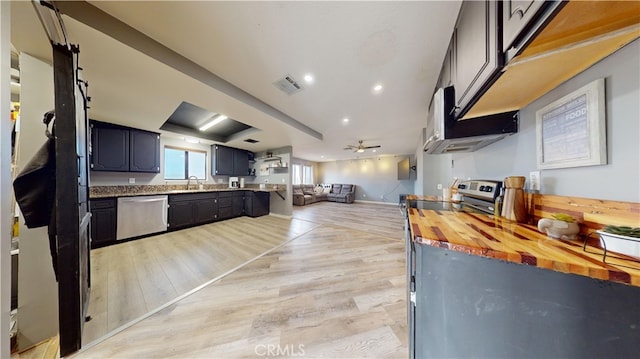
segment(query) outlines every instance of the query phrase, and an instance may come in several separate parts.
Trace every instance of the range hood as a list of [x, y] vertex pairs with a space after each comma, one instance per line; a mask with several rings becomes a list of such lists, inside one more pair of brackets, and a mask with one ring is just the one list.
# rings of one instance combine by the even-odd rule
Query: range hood
[[514, 111], [468, 119], [458, 121], [454, 116], [454, 101], [455, 95], [453, 86], [438, 89], [435, 94], [427, 117], [426, 138], [423, 149], [427, 154], [436, 154], [466, 152], [472, 152], [504, 138], [518, 131], [519, 111]]

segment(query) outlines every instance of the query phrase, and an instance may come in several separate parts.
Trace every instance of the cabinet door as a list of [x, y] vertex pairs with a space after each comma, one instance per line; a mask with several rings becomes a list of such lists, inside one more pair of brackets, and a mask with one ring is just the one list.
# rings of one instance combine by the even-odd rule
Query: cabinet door
[[92, 125], [91, 138], [92, 151], [91, 156], [91, 170], [98, 171], [129, 171], [129, 131], [125, 129], [113, 127], [102, 127], [98, 125]]
[[232, 216], [234, 217], [238, 217], [243, 215], [244, 211], [244, 195], [245, 191], [237, 191], [232, 198]]
[[268, 215], [270, 211], [270, 193], [266, 192], [247, 192], [245, 196], [245, 214], [252, 217], [257, 217], [261, 216]]
[[497, 78], [502, 61], [498, 47], [497, 2], [487, 0], [483, 1], [465, 1], [462, 5], [454, 33], [455, 53], [455, 79], [456, 117], [463, 115], [478, 99], [486, 88]]
[[226, 146], [214, 145], [212, 153], [212, 175], [233, 175], [234, 157], [234, 149]]
[[218, 215], [217, 199], [201, 199], [193, 202], [194, 206], [195, 216], [195, 224], [198, 224], [211, 222], [217, 219]]
[[90, 204], [92, 217], [91, 218], [91, 248], [96, 248], [116, 242], [116, 213], [115, 202], [112, 198], [107, 200], [91, 200]]
[[437, 88], [442, 88], [450, 86], [455, 80], [453, 72], [455, 68], [455, 38], [452, 38], [446, 53], [445, 57], [439, 78]]
[[249, 155], [247, 151], [239, 149], [234, 149], [234, 158], [233, 171], [234, 175], [241, 176], [246, 176], [250, 174], [249, 163]]
[[133, 172], [139, 172], [160, 173], [160, 135], [157, 133], [132, 129], [130, 131], [130, 166], [129, 170]]
[[544, 1], [525, 0], [508, 0], [503, 2], [502, 20], [503, 22], [503, 52], [506, 52], [511, 46], [525, 31], [529, 24], [537, 14], [540, 9], [544, 7], [545, 3]]
[[194, 206], [192, 201], [181, 201], [179, 202], [171, 202], [169, 206], [168, 217], [169, 226], [168, 230], [173, 230], [185, 227], [191, 226], [195, 223], [194, 216]]

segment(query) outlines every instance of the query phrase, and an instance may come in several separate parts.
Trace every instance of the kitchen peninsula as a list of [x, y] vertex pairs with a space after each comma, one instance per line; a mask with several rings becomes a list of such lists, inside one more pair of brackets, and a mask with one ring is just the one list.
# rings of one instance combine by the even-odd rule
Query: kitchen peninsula
[[640, 271], [640, 263], [631, 258], [602, 260], [602, 251], [594, 246], [583, 250], [582, 241], [562, 241], [548, 238], [531, 225], [518, 223], [486, 214], [463, 211], [453, 203], [437, 202], [441, 210], [421, 205], [426, 198], [414, 197], [407, 205], [407, 251], [410, 340], [410, 357], [631, 357], [637, 355], [640, 344]]

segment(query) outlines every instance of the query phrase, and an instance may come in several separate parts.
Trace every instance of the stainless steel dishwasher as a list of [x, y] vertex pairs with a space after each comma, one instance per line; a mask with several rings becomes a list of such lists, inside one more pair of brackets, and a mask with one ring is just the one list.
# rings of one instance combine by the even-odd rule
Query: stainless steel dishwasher
[[167, 219], [168, 195], [159, 195], [157, 196], [147, 196], [125, 197], [118, 198], [117, 203], [117, 224], [116, 239], [119, 240], [155, 233], [167, 231]]

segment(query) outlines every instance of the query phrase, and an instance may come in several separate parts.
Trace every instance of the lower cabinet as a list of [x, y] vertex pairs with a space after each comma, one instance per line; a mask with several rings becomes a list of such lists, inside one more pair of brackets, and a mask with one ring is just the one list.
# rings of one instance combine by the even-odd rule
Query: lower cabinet
[[267, 192], [253, 192], [247, 191], [245, 195], [244, 210], [245, 215], [252, 217], [257, 217], [269, 214], [270, 210], [270, 194]]
[[245, 196], [250, 193], [247, 191], [234, 191], [232, 201], [232, 216], [234, 217], [238, 217], [243, 215], [245, 210], [244, 205], [244, 200]]
[[232, 208], [233, 204], [234, 192], [229, 191], [227, 192], [219, 192], [219, 200], [218, 209], [219, 219], [223, 220], [224, 219], [228, 219], [233, 217], [233, 210]]
[[91, 248], [96, 248], [111, 244], [116, 241], [116, 229], [117, 219], [116, 198], [107, 198], [103, 199], [90, 199], [91, 221]]
[[218, 193], [214, 192], [209, 192], [205, 193], [181, 194], [169, 195], [169, 205], [168, 218], [169, 230], [174, 230], [189, 227], [196, 225], [212, 222], [219, 218], [218, 209]]

